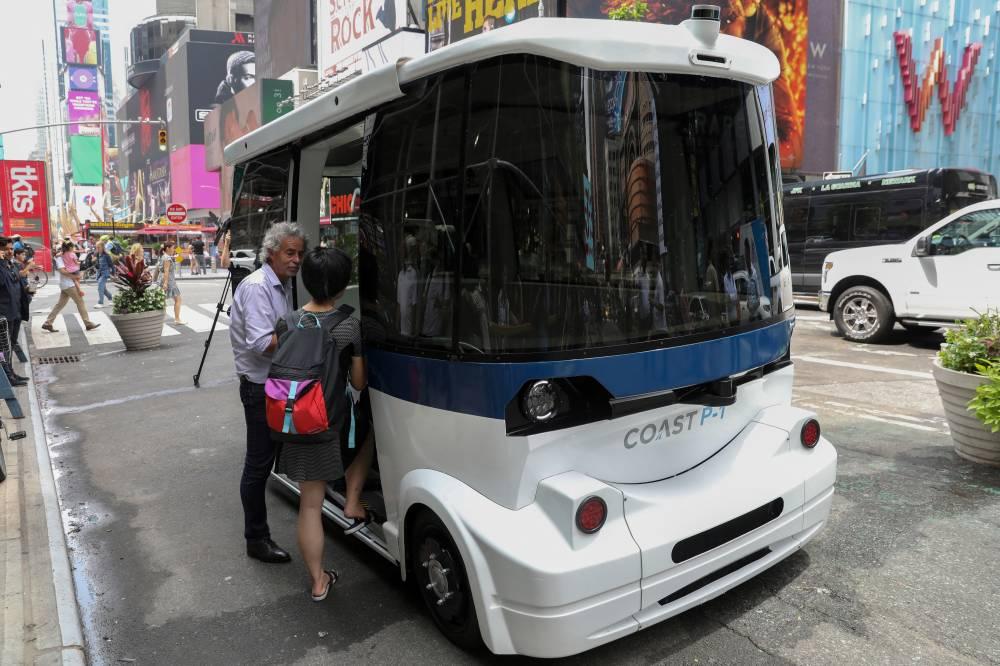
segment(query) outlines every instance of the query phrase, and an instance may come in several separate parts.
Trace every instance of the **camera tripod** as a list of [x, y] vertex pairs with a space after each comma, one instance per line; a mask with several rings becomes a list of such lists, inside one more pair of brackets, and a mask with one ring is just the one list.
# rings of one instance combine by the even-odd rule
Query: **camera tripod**
[[216, 306], [216, 311], [208, 337], [204, 344], [204, 351], [196, 373], [193, 375], [193, 383], [196, 388], [200, 388], [200, 378], [220, 315], [225, 310], [229, 315], [225, 307], [225, 303], [230, 293], [234, 293], [240, 281], [251, 273], [248, 269], [241, 267], [229, 265], [226, 279], [218, 302]]

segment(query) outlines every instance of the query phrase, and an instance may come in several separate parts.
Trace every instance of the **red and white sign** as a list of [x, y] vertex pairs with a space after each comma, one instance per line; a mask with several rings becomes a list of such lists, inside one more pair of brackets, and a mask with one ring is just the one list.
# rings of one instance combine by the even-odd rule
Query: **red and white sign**
[[320, 77], [335, 77], [342, 68], [348, 66], [362, 50], [408, 26], [407, 0], [328, 0], [320, 3], [318, 21], [318, 53]]
[[187, 218], [187, 209], [182, 204], [176, 203], [172, 203], [167, 207], [166, 216], [169, 221], [175, 224], [183, 223]]
[[48, 247], [50, 243], [50, 235], [46, 193], [45, 164], [40, 161], [1, 160], [0, 165], [0, 208], [3, 214], [3, 232], [7, 237], [17, 233], [37, 247]]

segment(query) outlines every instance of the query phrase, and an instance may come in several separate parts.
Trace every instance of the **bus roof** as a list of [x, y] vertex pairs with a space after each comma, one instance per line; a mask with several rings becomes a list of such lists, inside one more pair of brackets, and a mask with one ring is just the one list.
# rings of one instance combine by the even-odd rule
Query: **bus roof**
[[942, 168], [932, 169], [912, 169], [896, 171], [853, 178], [840, 178], [787, 183], [783, 185], [783, 196], [788, 197], [808, 196], [823, 193], [874, 191], [886, 190], [927, 185], [931, 177], [937, 174], [947, 172], [959, 172], [989, 177], [987, 173], [974, 169]]
[[530, 54], [597, 70], [695, 74], [736, 80], [754, 84], [768, 84], [780, 74], [779, 61], [769, 49], [753, 42], [721, 34], [713, 46], [701, 42], [684, 26], [595, 19], [533, 18], [454, 43], [427, 54], [391, 63], [339, 85], [283, 116], [228, 145], [225, 150], [225, 162], [233, 164], [267, 152], [302, 137], [336, 124], [403, 95], [401, 86], [459, 66], [509, 54]]

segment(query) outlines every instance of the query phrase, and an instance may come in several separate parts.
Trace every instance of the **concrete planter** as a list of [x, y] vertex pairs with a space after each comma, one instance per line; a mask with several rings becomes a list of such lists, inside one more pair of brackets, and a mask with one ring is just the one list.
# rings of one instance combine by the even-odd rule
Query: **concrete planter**
[[119, 315], [111, 314], [109, 316], [123, 341], [127, 350], [140, 350], [158, 347], [160, 343], [164, 323], [165, 309], [145, 312]]
[[1000, 432], [994, 433], [987, 429], [974, 413], [968, 410], [968, 404], [974, 397], [976, 388], [987, 381], [984, 376], [950, 370], [942, 367], [938, 359], [933, 360], [933, 372], [951, 431], [954, 449], [959, 456], [974, 462], [1000, 467]]

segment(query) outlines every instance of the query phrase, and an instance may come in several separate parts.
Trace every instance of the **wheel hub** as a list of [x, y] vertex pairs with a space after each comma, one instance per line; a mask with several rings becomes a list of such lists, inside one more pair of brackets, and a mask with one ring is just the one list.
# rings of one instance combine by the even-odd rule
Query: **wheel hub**
[[870, 299], [863, 297], [854, 297], [844, 306], [843, 313], [843, 320], [846, 326], [853, 332], [857, 334], [862, 334], [871, 331], [877, 326], [878, 320], [877, 311], [874, 304]]

